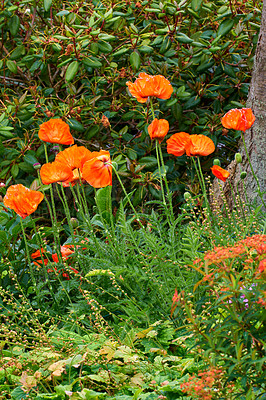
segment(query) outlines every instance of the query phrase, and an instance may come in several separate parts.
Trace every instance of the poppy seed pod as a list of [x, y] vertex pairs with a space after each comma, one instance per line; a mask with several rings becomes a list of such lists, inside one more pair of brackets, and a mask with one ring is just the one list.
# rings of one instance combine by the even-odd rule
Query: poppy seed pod
[[221, 164], [219, 159], [214, 159], [213, 161], [213, 165], [216, 165], [221, 166]]
[[240, 153], [236, 153], [235, 156], [235, 160], [237, 163], [238, 164], [242, 163], [242, 155]]
[[241, 180], [242, 179], [245, 179], [247, 175], [247, 172], [243, 171], [242, 171], [240, 175]]

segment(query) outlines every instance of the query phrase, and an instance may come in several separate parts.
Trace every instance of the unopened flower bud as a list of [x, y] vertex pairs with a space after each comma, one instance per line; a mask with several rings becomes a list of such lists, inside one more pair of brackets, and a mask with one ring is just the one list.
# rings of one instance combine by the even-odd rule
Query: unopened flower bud
[[76, 228], [79, 224], [77, 219], [72, 217], [70, 220], [70, 222], [73, 228]]
[[241, 179], [245, 179], [247, 175], [247, 174], [244, 170], [242, 173], [241, 171], [240, 177]]
[[33, 164], [34, 169], [38, 170], [39, 169], [41, 168], [41, 164], [38, 162]]
[[214, 159], [213, 161], [213, 165], [216, 165], [221, 166], [221, 164], [219, 159]]
[[242, 155], [240, 153], [236, 153], [235, 156], [235, 160], [239, 165], [242, 161]]
[[103, 114], [102, 117], [101, 121], [103, 126], [106, 128], [110, 127], [110, 123], [108, 118]]
[[185, 192], [184, 194], [184, 198], [187, 202], [188, 201], [191, 199], [191, 194], [189, 192]]

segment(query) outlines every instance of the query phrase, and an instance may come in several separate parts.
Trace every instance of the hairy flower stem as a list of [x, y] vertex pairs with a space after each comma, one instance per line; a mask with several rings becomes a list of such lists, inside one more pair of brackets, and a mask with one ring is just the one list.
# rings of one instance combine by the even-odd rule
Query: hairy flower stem
[[[56, 247], [55, 245], [55, 250], [57, 254], [58, 258], [62, 263], [63, 261], [60, 249], [60, 239], [58, 230], [56, 212], [54, 198], [53, 192], [52, 185], [49, 185], [50, 194], [52, 206], [51, 209], [51, 218], [54, 235], [55, 241]], [[47, 144], [45, 143], [44, 142], [45, 156], [47, 164], [49, 162], [47, 150]]]
[[243, 132], [241, 130], [241, 136], [242, 138], [245, 151], [252, 174], [257, 184], [257, 191], [264, 207], [266, 210], [266, 205], [263, 198], [263, 194], [260, 187], [259, 181], [255, 173], [249, 156], [245, 141]]
[[21, 217], [20, 216], [20, 221], [23, 237], [25, 245], [26, 255], [29, 267], [29, 269], [32, 281], [36, 291], [37, 295], [38, 302], [39, 304], [39, 291], [34, 274], [33, 268], [32, 267], [30, 255], [27, 240], [25, 230], [23, 225], [23, 221]]
[[[32, 218], [35, 235], [36, 236], [40, 251], [40, 255], [44, 272], [45, 278], [49, 288], [51, 296], [52, 296], [53, 300], [59, 308], [59, 305], [55, 296], [54, 295], [54, 291], [50, 282], [50, 281], [45, 264], [42, 249], [42, 247], [45, 251], [44, 253], [47, 258], [48, 260], [48, 258], [46, 255], [46, 248], [45, 250], [46, 244], [44, 243], [42, 243], [42, 237], [41, 239], [40, 234], [37, 230], [36, 224], [34, 218], [33, 220]], [[52, 263], [50, 262], [50, 264], [54, 264]]]
[[207, 218], [212, 227], [214, 223], [214, 219], [207, 196], [206, 188], [204, 178], [202, 171], [200, 161], [198, 156], [197, 158], [198, 168], [193, 156], [191, 157], [196, 171], [199, 179], [200, 184], [203, 194], [204, 197], [207, 210]]

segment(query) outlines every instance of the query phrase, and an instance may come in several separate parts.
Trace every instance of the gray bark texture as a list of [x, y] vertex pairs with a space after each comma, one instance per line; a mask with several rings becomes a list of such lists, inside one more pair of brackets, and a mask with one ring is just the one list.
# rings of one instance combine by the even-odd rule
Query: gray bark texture
[[[262, 14], [261, 26], [256, 51], [250, 89], [246, 107], [251, 108], [256, 118], [255, 122], [251, 128], [244, 133], [245, 142], [254, 172], [258, 178], [261, 192], [265, 192], [263, 195], [264, 203], [266, 202], [266, 107], [266, 0], [264, 0]], [[262, 203], [257, 190], [257, 184], [254, 178], [248, 162], [242, 140], [239, 145], [239, 153], [242, 155], [243, 161], [240, 165], [234, 161], [226, 168], [231, 174], [225, 183], [221, 183], [216, 179], [213, 186], [213, 195], [218, 203], [222, 205], [221, 188], [226, 199], [230, 209], [234, 208], [234, 203], [231, 192], [229, 181], [235, 194], [239, 193], [240, 197], [244, 202], [248, 202], [254, 205]], [[247, 172], [247, 176], [244, 180], [244, 184], [246, 188], [247, 199], [245, 199], [244, 188], [243, 183], [240, 177], [241, 170]], [[266, 211], [264, 207], [263, 211]]]

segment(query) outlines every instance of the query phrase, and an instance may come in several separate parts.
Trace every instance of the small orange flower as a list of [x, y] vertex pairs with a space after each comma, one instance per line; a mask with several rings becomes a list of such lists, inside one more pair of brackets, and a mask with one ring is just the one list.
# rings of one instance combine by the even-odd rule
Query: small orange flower
[[180, 132], [171, 136], [167, 141], [167, 152], [176, 156], [181, 156], [185, 153], [185, 149], [190, 139], [190, 135], [188, 133], [184, 132]]
[[92, 187], [98, 188], [105, 187], [112, 184], [112, 168], [111, 164], [110, 155], [108, 151], [100, 150], [100, 152], [92, 152], [90, 155], [90, 159], [84, 163], [82, 170], [82, 176]]
[[164, 138], [167, 134], [169, 130], [169, 124], [167, 120], [163, 119], [159, 119], [159, 121], [156, 117], [148, 127], [148, 132], [150, 136], [151, 139], [156, 139], [161, 143]]
[[70, 145], [74, 143], [74, 140], [70, 132], [69, 125], [60, 119], [50, 119], [50, 120], [40, 125], [40, 127], [38, 135], [40, 139], [46, 142], [52, 143], [56, 143], [66, 145]]
[[186, 144], [185, 148], [187, 156], [206, 156], [214, 152], [215, 150], [215, 146], [213, 141], [208, 137], [200, 134], [201, 135], [190, 135], [189, 139], [190, 139], [188, 143]]
[[230, 174], [227, 170], [224, 169], [217, 165], [215, 165], [212, 167], [211, 168], [213, 175], [224, 182], [226, 181]]
[[261, 273], [266, 272], [266, 258], [262, 260], [261, 260], [259, 264], [259, 272]]
[[126, 82], [129, 90], [132, 96], [136, 98], [138, 102], [142, 103], [146, 102], [149, 96], [153, 96], [162, 99], [168, 99], [172, 96], [173, 88], [168, 80], [164, 77], [160, 75], [154, 75], [156, 76], [149, 75], [143, 72], [139, 74], [139, 76], [134, 83], [130, 82], [131, 81]]
[[13, 210], [24, 219], [25, 218], [34, 212], [35, 212], [38, 206], [41, 202], [45, 196], [41, 192], [35, 191], [25, 187], [21, 184], [16, 184], [18, 185], [13, 185], [8, 188], [3, 200], [4, 205], [9, 208]]
[[232, 129], [239, 130], [244, 132], [252, 126], [255, 120], [255, 116], [253, 114], [251, 109], [249, 108], [244, 108], [240, 109], [232, 109], [224, 115], [224, 116], [221, 121], [223, 126], [228, 129]]
[[55, 162], [45, 164], [41, 167], [40, 172], [40, 176], [43, 184], [46, 185], [57, 182], [61, 182], [70, 181], [73, 179], [73, 173], [70, 167], [61, 163], [54, 161]]
[[[41, 247], [41, 252], [39, 249], [33, 253], [32, 252], [31, 256], [35, 261], [32, 262], [36, 265], [42, 265], [41, 253], [42, 254], [44, 254], [45, 250], [42, 248]], [[46, 258], [44, 258], [43, 261], [46, 266], [49, 260]]]

